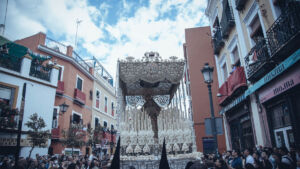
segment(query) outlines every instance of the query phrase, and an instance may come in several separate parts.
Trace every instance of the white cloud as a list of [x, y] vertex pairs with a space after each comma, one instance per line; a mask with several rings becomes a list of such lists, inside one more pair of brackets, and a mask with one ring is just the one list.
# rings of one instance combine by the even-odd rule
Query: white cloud
[[[122, 41], [120, 40], [115, 44], [108, 44], [110, 51], [108, 51], [109, 58], [107, 58], [107, 63], [110, 63], [109, 71], [115, 74], [116, 62], [118, 58], [124, 58], [129, 55], [137, 58], [142, 57], [145, 52], [153, 50], [159, 52], [163, 58], [167, 58], [170, 56], [174, 56], [183, 57], [183, 50], [182, 45], [185, 41], [184, 32], [186, 28], [195, 27], [200, 21], [207, 25], [208, 23], [203, 10], [206, 6], [206, 0], [193, 0], [192, 2], [171, 0], [168, 1], [156, 0], [150, 2], [149, 8], [143, 7], [138, 10], [133, 18], [122, 17], [115, 26], [107, 26], [105, 29], [118, 40], [123, 35], [127, 36], [130, 41], [122, 45]], [[167, 12], [170, 8], [170, 6], [174, 6], [178, 10], [178, 14], [174, 20], [164, 19], [156, 20], [161, 13]], [[158, 39], [154, 41], [150, 40], [157, 36]]]
[[[149, 7], [139, 7], [136, 11], [133, 17], [127, 17], [128, 12], [133, 8], [137, 8], [136, 5], [125, 0], [121, 1], [123, 7], [122, 11], [116, 11], [122, 13], [116, 24], [110, 25], [104, 21], [108, 19], [108, 12], [116, 7], [108, 1], [101, 3], [98, 8], [88, 5], [87, 0], [74, 0], [76, 1], [60, 0], [43, 1], [37, 0], [30, 0], [26, 1], [9, 1], [6, 36], [13, 40], [23, 38], [31, 35], [40, 31], [47, 32], [51, 32], [55, 37], [51, 38], [63, 38], [62, 41], [72, 44], [74, 43], [76, 28], [76, 18], [82, 20], [78, 30], [78, 38], [80, 43], [91, 55], [102, 59], [106, 57], [103, 64], [114, 77], [118, 58], [124, 58], [127, 56], [142, 57], [145, 52], [153, 50], [159, 52], [162, 57], [166, 58], [173, 56], [183, 57], [182, 44], [185, 41], [184, 34], [186, 28], [199, 26], [200, 21], [208, 26], [208, 22], [204, 14], [204, 9], [206, 6], [206, 0], [185, 0], [180, 1], [176, 0], [149, 0]], [[169, 11], [170, 7], [174, 8], [178, 11], [178, 15], [174, 19], [158, 18], [164, 13]], [[102, 41], [106, 38], [104, 31], [109, 32], [109, 39], [116, 39], [116, 43]], [[127, 37], [126, 41], [121, 40], [122, 35]]]

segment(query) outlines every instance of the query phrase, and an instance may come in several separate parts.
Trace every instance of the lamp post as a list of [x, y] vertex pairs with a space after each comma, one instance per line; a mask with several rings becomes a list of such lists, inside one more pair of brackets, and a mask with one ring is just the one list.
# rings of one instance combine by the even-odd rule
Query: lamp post
[[60, 110], [62, 113], [63, 114], [66, 112], [69, 106], [70, 105], [68, 105], [64, 102], [63, 104], [59, 105]]
[[215, 144], [214, 143], [214, 148], [218, 153], [218, 146], [217, 135], [215, 119], [214, 112], [213, 102], [212, 95], [211, 87], [211, 83], [213, 83], [213, 72], [214, 68], [209, 66], [208, 62], [207, 64], [206, 62], [205, 65], [202, 69], [201, 71], [204, 77], [204, 80], [207, 85], [208, 89], [210, 105], [211, 115], [211, 121], [212, 133], [214, 138]]

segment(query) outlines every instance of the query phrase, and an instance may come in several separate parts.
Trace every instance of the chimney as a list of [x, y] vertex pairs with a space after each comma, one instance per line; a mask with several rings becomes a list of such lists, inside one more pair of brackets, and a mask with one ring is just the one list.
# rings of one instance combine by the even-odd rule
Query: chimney
[[39, 32], [38, 35], [38, 45], [45, 45], [46, 38], [46, 34], [42, 32]]
[[67, 45], [67, 51], [66, 55], [72, 57], [73, 49], [73, 47], [69, 45], [68, 47]]
[[94, 75], [94, 68], [93, 67], [89, 67], [89, 71], [91, 75]]

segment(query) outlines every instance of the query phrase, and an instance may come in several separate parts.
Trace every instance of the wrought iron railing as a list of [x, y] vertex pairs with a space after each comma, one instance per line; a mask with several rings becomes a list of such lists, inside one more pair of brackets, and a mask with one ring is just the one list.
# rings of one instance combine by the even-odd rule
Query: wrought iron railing
[[270, 56], [269, 56], [267, 44], [265, 39], [260, 39], [256, 44], [250, 51], [246, 57], [245, 56], [245, 61], [247, 73], [248, 79], [252, 76], [268, 61]]
[[75, 51], [73, 51], [72, 55], [77, 62], [78, 63], [85, 69], [88, 71], [89, 71], [90, 66], [75, 52]]
[[230, 31], [234, 26], [235, 24], [234, 17], [230, 6], [228, 4], [223, 8], [223, 12], [220, 24], [222, 32], [222, 37], [226, 39], [227, 38], [228, 38]]
[[4, 53], [1, 53], [0, 56], [0, 67], [1, 67], [15, 71], [20, 72], [22, 59], [23, 58], [14, 56]]
[[247, 1], [248, 0], [235, 0], [236, 5], [236, 9], [239, 11], [243, 10], [245, 5]]
[[300, 45], [299, 43], [300, 25], [300, 11], [299, 13], [300, 6], [300, 2], [290, 2], [286, 9], [282, 12], [282, 13], [268, 30], [267, 32], [267, 36], [269, 44], [271, 55], [272, 56], [274, 55], [284, 47], [287, 46], [285, 47], [293, 46], [288, 44], [288, 42], [292, 41], [294, 39], [296, 40], [298, 45], [297, 45], [293, 42], [289, 43], [295, 45], [296, 45], [296, 49], [298, 49]]
[[33, 59], [31, 64], [30, 71], [29, 75], [43, 80], [50, 81], [50, 77], [52, 68], [51, 67], [47, 65], [43, 65], [42, 62], [36, 59]]
[[47, 46], [49, 48], [53, 49], [58, 52], [65, 54], [67, 53], [67, 46], [61, 43], [47, 37], [45, 41], [45, 46]]
[[216, 31], [213, 37], [214, 55], [215, 54], [219, 54], [219, 53], [221, 49], [224, 45], [225, 44], [222, 38], [221, 32], [220, 28], [216, 28]]

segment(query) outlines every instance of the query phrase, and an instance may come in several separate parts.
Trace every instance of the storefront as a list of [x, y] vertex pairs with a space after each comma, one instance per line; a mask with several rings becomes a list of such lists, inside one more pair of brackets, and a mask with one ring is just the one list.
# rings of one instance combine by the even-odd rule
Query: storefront
[[260, 101], [264, 107], [267, 118], [268, 123], [269, 133], [271, 140], [272, 146], [280, 147], [284, 146], [288, 148], [288, 149], [292, 146], [299, 146], [300, 142], [300, 125], [299, 123], [300, 117], [300, 64], [299, 62], [292, 67], [280, 76], [273, 80], [268, 84], [262, 88], [258, 92]]
[[231, 145], [232, 149], [239, 150], [243, 150], [246, 148], [250, 148], [254, 146], [254, 142], [252, 126], [251, 117], [249, 110], [249, 101], [247, 98], [245, 101], [235, 107], [231, 110], [227, 112], [226, 113], [227, 123], [228, 121], [231, 141]]

